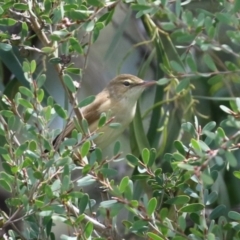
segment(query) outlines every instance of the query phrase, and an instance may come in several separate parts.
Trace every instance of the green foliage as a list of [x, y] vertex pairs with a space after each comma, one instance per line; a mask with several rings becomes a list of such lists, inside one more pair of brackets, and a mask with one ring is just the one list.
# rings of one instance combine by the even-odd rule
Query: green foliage
[[[10, 213], [0, 212], [1, 228], [11, 225], [12, 229], [8, 233], [10, 239], [55, 239], [54, 224], [58, 221], [71, 229], [68, 234], [62, 235], [60, 239], [112, 239], [127, 238], [126, 234], [132, 233], [138, 238], [159, 240], [164, 239], [240, 239], [240, 212], [234, 206], [240, 199], [235, 192], [238, 192], [240, 175], [239, 166], [240, 103], [239, 92], [239, 14], [240, 6], [239, 1], [211, 1], [216, 5], [209, 9], [203, 0], [202, 7], [195, 7], [196, 1], [170, 1], [162, 0], [158, 2], [126, 0], [125, 7], [132, 10], [135, 17], [142, 24], [146, 40], [133, 46], [147, 45], [149, 55], [143, 63], [139, 64], [139, 75], [144, 77], [148, 68], [153, 64], [158, 86], [155, 93], [153, 105], [142, 114], [138, 105], [136, 116], [131, 126], [131, 152], [122, 158], [122, 148], [119, 141], [113, 146], [113, 156], [103, 157], [102, 150], [94, 147], [94, 141], [100, 134], [95, 132], [107, 125], [114, 131], [121, 123], [112, 122], [107, 113], [101, 113], [95, 131], [90, 132], [88, 123], [77, 107], [86, 107], [96, 99], [93, 95], [78, 103], [75, 97], [81, 85], [81, 80], [84, 75], [90, 46], [96, 43], [100, 34], [112, 20], [118, 1], [91, 0], [85, 1], [55, 1], [45, 0], [20, 2], [2, 1], [0, 7], [0, 49], [1, 71], [5, 66], [15, 77], [3, 82], [0, 110], [0, 129], [1, 141], [0, 152], [3, 169], [0, 173], [0, 186], [12, 195], [6, 202]], [[48, 77], [44, 71], [50, 64], [56, 69], [59, 82], [65, 90], [67, 98], [74, 107], [75, 114], [74, 121], [76, 128], [67, 139], [63, 139], [54, 147], [52, 141], [61, 131], [49, 129], [49, 125], [56, 116], [68, 123], [71, 115], [48, 94], [45, 84]], [[110, 165], [125, 160], [134, 170], [133, 176], [125, 176], [119, 181], [115, 179], [119, 172]], [[102, 197], [101, 201], [89, 195], [86, 188], [94, 185]], [[82, 68], [75, 67], [71, 55], [81, 56], [85, 63]], [[23, 220], [25, 224], [22, 231], [14, 227], [16, 218]], [[148, 129], [146, 134], [142, 119], [151, 112]], [[22, 54], [23, 50], [32, 52], [37, 55], [36, 60]], [[122, 220], [122, 225], [116, 224], [124, 208], [127, 213]], [[221, 101], [212, 111], [208, 106], [212, 105], [212, 101]], [[32, 41], [35, 37], [42, 44], [37, 48]], [[38, 56], [43, 65], [39, 69]], [[124, 29], [119, 29], [117, 39], [121, 34]], [[78, 81], [74, 80], [73, 75], [78, 75]], [[115, 43], [115, 37], [110, 45]], [[74, 172], [78, 173], [74, 179]]]

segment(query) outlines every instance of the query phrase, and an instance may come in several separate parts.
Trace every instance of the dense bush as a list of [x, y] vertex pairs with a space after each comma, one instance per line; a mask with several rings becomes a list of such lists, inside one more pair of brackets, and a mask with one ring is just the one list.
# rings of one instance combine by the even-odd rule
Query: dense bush
[[[213, 1], [128, 1], [124, 2], [92, 0], [84, 1], [0, 1], [0, 50], [2, 89], [0, 124], [2, 170], [0, 174], [0, 186], [13, 196], [5, 200], [10, 212], [0, 211], [1, 219], [0, 225], [2, 229], [11, 228], [7, 235], [2, 234], [4, 239], [56, 239], [53, 226], [61, 223], [68, 228], [69, 232], [62, 235], [60, 239], [130, 239], [131, 237], [156, 240], [165, 239], [240, 239], [239, 186], [240, 171], [238, 171], [239, 163], [240, 108], [239, 87], [239, 19], [240, 1]], [[158, 84], [152, 106], [144, 112], [138, 107], [136, 116], [130, 128], [130, 141], [132, 152], [123, 157], [120, 142], [114, 144], [112, 157], [104, 158], [100, 148], [91, 151], [91, 142], [97, 135], [87, 135], [88, 126], [85, 120], [80, 120], [80, 129], [73, 131], [71, 138], [65, 139], [56, 151], [51, 143], [61, 130], [48, 128], [50, 124], [57, 116], [67, 123], [71, 114], [53, 98], [46, 88], [45, 81], [51, 81], [46, 70], [53, 65], [58, 77], [57, 83], [62, 85], [66, 93], [66, 98], [74, 107], [74, 113], [80, 119], [79, 107], [89, 104], [93, 98], [89, 97], [80, 102], [76, 99], [86, 70], [89, 51], [92, 45], [97, 43], [100, 32], [110, 24], [119, 5], [130, 9], [138, 24], [139, 30], [144, 39], [132, 47], [145, 46], [145, 59], [139, 67], [139, 76], [143, 78], [151, 66]], [[125, 176], [118, 182], [115, 178], [119, 172], [111, 167], [111, 163], [125, 161], [133, 168], [133, 176]], [[85, 187], [96, 183], [101, 200], [91, 199]], [[83, 60], [82, 68], [75, 67], [71, 55], [80, 55]], [[150, 115], [146, 134], [141, 120]], [[72, 157], [77, 148], [82, 159], [75, 162]], [[99, 121], [99, 128], [109, 123], [103, 116]], [[126, 213], [121, 217], [121, 224], [117, 221], [124, 208]], [[15, 226], [19, 221], [23, 224], [20, 229]], [[77, 172], [77, 177], [73, 177], [73, 172]]]

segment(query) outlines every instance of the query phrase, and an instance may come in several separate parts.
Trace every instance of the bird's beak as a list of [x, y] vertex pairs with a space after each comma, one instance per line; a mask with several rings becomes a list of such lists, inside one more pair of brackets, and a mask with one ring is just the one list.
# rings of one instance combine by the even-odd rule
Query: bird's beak
[[156, 85], [156, 81], [152, 80], [154, 81], [144, 81], [140, 84], [145, 87], [149, 87], [155, 85]]

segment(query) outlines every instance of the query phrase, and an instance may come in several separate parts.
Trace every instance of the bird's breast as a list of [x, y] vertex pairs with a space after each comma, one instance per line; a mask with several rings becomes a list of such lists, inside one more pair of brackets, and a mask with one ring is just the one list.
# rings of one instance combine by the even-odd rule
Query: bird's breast
[[[136, 104], [132, 105], [127, 105], [123, 102], [124, 103], [120, 102], [119, 103], [114, 105], [111, 109], [109, 109], [111, 114], [110, 117], [114, 117], [114, 118], [113, 122], [118, 123], [120, 123], [120, 126], [116, 128], [113, 128], [108, 125], [101, 127], [98, 131], [98, 132], [102, 132], [102, 135], [95, 139], [94, 141], [98, 147], [103, 148], [107, 147], [108, 146], [112, 143], [116, 141], [118, 136], [125, 130], [133, 119], [136, 109]], [[97, 124], [94, 126], [96, 131]], [[91, 129], [89, 130], [93, 130], [95, 129]]]

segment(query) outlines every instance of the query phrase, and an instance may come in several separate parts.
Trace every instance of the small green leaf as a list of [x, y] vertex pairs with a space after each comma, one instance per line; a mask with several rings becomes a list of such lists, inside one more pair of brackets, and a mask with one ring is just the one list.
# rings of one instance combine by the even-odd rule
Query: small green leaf
[[179, 163], [178, 166], [178, 167], [189, 171], [193, 171], [194, 170], [194, 166], [187, 164], [183, 163]]
[[11, 18], [1, 18], [0, 21], [0, 25], [9, 26], [11, 26], [17, 23], [17, 21]]
[[13, 8], [17, 10], [19, 10], [22, 11], [20, 10], [27, 11], [29, 7], [28, 8], [28, 4], [19, 3], [15, 3], [14, 5], [13, 3]]
[[110, 126], [108, 127], [115, 129], [117, 129], [122, 126], [120, 123], [111, 123], [107, 125]]
[[174, 61], [170, 61], [170, 64], [173, 70], [179, 73], [185, 73], [185, 70], [184, 69], [178, 62]]
[[82, 170], [82, 174], [84, 175], [88, 174], [91, 170], [91, 166], [92, 165], [88, 164], [84, 166]]
[[14, 116], [10, 117], [9, 116], [8, 123], [8, 127], [11, 128], [9, 129], [14, 128], [16, 121], [16, 117]]
[[160, 216], [162, 221], [167, 217], [169, 213], [168, 208], [162, 208], [160, 212]]
[[82, 187], [90, 185], [96, 182], [96, 179], [94, 178], [92, 177], [94, 176], [88, 175], [84, 177], [83, 177], [77, 181], [77, 186]]
[[33, 174], [33, 175], [36, 179], [41, 180], [43, 176], [42, 172], [38, 171], [35, 171]]
[[122, 179], [119, 185], [119, 189], [121, 193], [125, 193], [124, 192], [129, 183], [129, 178], [130, 177], [126, 176], [123, 178]]
[[132, 207], [137, 208], [139, 206], [139, 202], [136, 200], [131, 200], [130, 203]]
[[96, 148], [94, 152], [95, 152], [97, 160], [97, 161], [101, 161], [103, 159], [102, 152], [100, 148]]
[[[3, 169], [7, 174], [12, 175], [12, 173], [13, 175], [12, 168], [8, 163], [4, 162], [2, 164]], [[2, 158], [7, 159], [5, 158], [9, 159], [10, 159], [10, 158], [9, 154], [6, 154], [2, 156], [4, 157]]]
[[204, 134], [204, 131], [212, 131], [216, 126], [216, 122], [212, 121], [208, 123], [203, 127], [202, 131]]
[[86, 141], [86, 143], [85, 141], [81, 147], [81, 151], [80, 149], [81, 155], [82, 158], [86, 156], [87, 156], [87, 155], [89, 152], [91, 144], [90, 141]]
[[79, 40], [75, 39], [77, 38], [72, 37], [68, 39], [70, 40], [69, 41], [71, 46], [77, 53], [82, 54], [84, 53], [83, 49], [79, 42]]
[[216, 66], [214, 62], [209, 54], [205, 53], [203, 59], [205, 63], [209, 69], [215, 72], [217, 70]]
[[96, 96], [90, 96], [81, 101], [78, 105], [78, 107], [84, 107], [92, 103], [93, 101], [94, 103], [95, 97]]
[[56, 161], [56, 166], [59, 166], [57, 167], [62, 166], [66, 166], [64, 165], [69, 164], [69, 166], [72, 162], [72, 159], [69, 157], [62, 157], [64, 158], [59, 158], [57, 162]]
[[149, 160], [150, 156], [150, 151], [146, 148], [145, 147], [142, 151], [142, 159], [145, 165], [148, 165]]
[[141, 231], [139, 232], [146, 231], [148, 228], [148, 226], [146, 226], [146, 221], [142, 220], [138, 220], [134, 222], [133, 223], [131, 230], [135, 232], [136, 231]]
[[58, 57], [52, 57], [54, 58], [51, 58], [50, 57], [49, 62], [53, 64], [57, 64], [62, 62], [62, 59]]
[[233, 173], [236, 178], [240, 179], [240, 171], [234, 171]]
[[235, 157], [232, 152], [230, 152], [226, 151], [225, 154], [226, 159], [229, 163], [231, 167], [236, 167], [238, 163], [236, 158]]
[[179, 196], [172, 198], [168, 199], [165, 203], [169, 204], [182, 205], [188, 203], [190, 201], [190, 197], [185, 195], [179, 195]]
[[194, 138], [197, 137], [197, 134], [193, 125], [191, 124], [193, 123], [188, 122], [187, 123], [183, 123], [182, 125], [182, 129], [187, 132], [191, 134]]
[[81, 197], [79, 205], [79, 210], [80, 214], [84, 213], [84, 212], [86, 209], [89, 203], [89, 198], [88, 194], [84, 194], [83, 197]]
[[68, 89], [73, 93], [77, 92], [76, 91], [76, 89], [73, 83], [73, 79], [67, 74], [64, 74], [63, 76], [63, 80]]
[[229, 211], [228, 213], [228, 217], [236, 221], [240, 221], [240, 213], [233, 211]]
[[28, 101], [26, 99], [20, 98], [18, 99], [19, 105], [20, 103], [23, 107], [33, 109], [33, 105]]
[[29, 143], [27, 140], [26, 142], [22, 144], [16, 149], [15, 153], [17, 157], [21, 156], [25, 150], [26, 151], [28, 148]]
[[216, 181], [218, 177], [218, 171], [217, 170], [213, 170], [211, 173], [211, 178], [212, 176], [213, 181]]
[[12, 50], [12, 46], [10, 44], [4, 43], [1, 42], [0, 45], [0, 49], [4, 51], [8, 51]]
[[47, 121], [50, 121], [52, 114], [52, 107], [50, 106], [48, 106], [43, 109], [44, 116]]
[[0, 186], [5, 190], [9, 192], [12, 192], [12, 190], [11, 186], [5, 179], [1, 178], [0, 179]]
[[86, 10], [78, 9], [80, 10], [71, 9], [70, 16], [73, 20], [79, 20], [77, 21], [81, 20], [85, 20], [91, 12]]
[[13, 116], [14, 115], [12, 111], [8, 110], [2, 110], [1, 112], [0, 110], [0, 114], [5, 117], [8, 118]]
[[[178, 225], [183, 232], [185, 231], [186, 227], [186, 221], [184, 217], [183, 216], [179, 216], [178, 219]], [[177, 238], [176, 240], [178, 240]]]
[[104, 111], [103, 114], [102, 112], [98, 121], [98, 128], [100, 128], [104, 126], [106, 122], [107, 118], [106, 114]]
[[106, 200], [108, 201], [104, 201], [100, 203], [100, 207], [106, 208], [110, 208], [113, 207], [117, 202], [118, 204], [117, 200]]
[[177, 152], [173, 153], [172, 155], [176, 161], [181, 161], [181, 162], [185, 160], [185, 156], [184, 156], [181, 154]]
[[227, 107], [223, 105], [220, 105], [220, 108], [225, 112], [228, 114], [231, 114], [231, 116], [234, 112], [230, 109]]
[[236, 98], [236, 100], [235, 100], [238, 112], [240, 112], [240, 98], [238, 98], [240, 97]]
[[196, 213], [190, 213], [190, 215], [189, 215], [191, 220], [196, 224], [200, 225], [200, 215]]
[[144, 4], [132, 4], [131, 6], [132, 10], [139, 11], [148, 10], [152, 7]]
[[186, 60], [188, 65], [192, 72], [197, 72], [197, 66], [195, 61], [192, 56], [188, 56]]
[[183, 145], [181, 141], [176, 140], [175, 142], [174, 140], [174, 146], [178, 151], [181, 155], [185, 156], [186, 153]]
[[24, 41], [24, 40], [28, 35], [29, 31], [28, 30], [28, 26], [26, 22], [22, 22], [21, 37], [22, 41]]
[[114, 149], [113, 152], [115, 156], [118, 154], [121, 149], [121, 144], [118, 140], [114, 145]]
[[52, 107], [54, 103], [53, 97], [51, 96], [50, 95], [47, 99], [47, 105]]
[[56, 50], [52, 47], [44, 47], [42, 48], [41, 49], [42, 52], [47, 54], [52, 53]]
[[164, 238], [160, 237], [161, 236], [154, 234], [156, 233], [148, 232], [147, 233], [147, 237], [148, 235], [149, 239], [154, 240], [164, 240]]
[[30, 64], [30, 72], [33, 73], [35, 72], [36, 68], [36, 61], [34, 60], [32, 60]]
[[198, 141], [192, 138], [191, 141], [191, 145], [193, 149], [194, 149], [197, 154], [201, 154], [202, 152], [202, 150]]
[[225, 61], [225, 64], [228, 70], [233, 71], [237, 71], [238, 68], [233, 62]]
[[225, 139], [226, 137], [226, 135], [224, 131], [221, 127], [218, 127], [217, 130], [217, 135], [221, 138]]
[[54, 104], [54, 109], [59, 116], [64, 119], [67, 119], [68, 116], [66, 111], [59, 105], [58, 104]]
[[102, 22], [97, 22], [94, 27], [93, 34], [93, 43], [98, 39], [100, 32], [105, 26]]
[[150, 157], [148, 163], [148, 167], [152, 167], [156, 159], [156, 149], [152, 148], [150, 150]]
[[94, 29], [95, 21], [92, 20], [83, 24], [83, 28], [84, 28], [86, 32], [90, 32]]
[[53, 190], [52, 192], [51, 186], [50, 186], [46, 184], [44, 187], [44, 191], [45, 195], [51, 199], [54, 195], [53, 194]]
[[[86, 134], [88, 134], [89, 128], [88, 122], [84, 117], [82, 120], [82, 124], [83, 132]], [[75, 124], [76, 126], [76, 123]]]
[[99, 17], [98, 22], [103, 22], [106, 27], [111, 21], [114, 13], [115, 8], [114, 10], [114, 8], [112, 9], [101, 16]]
[[105, 178], [111, 178], [115, 177], [118, 173], [118, 171], [114, 169], [110, 168], [102, 168], [100, 171], [103, 175]]
[[187, 79], [182, 79], [176, 88], [176, 93], [180, 93], [181, 91], [186, 90], [188, 89], [190, 84], [190, 80], [186, 78]]
[[181, 208], [181, 209], [178, 210], [181, 212], [187, 212], [189, 213], [196, 212], [200, 211], [204, 209], [204, 205], [199, 203], [193, 203], [191, 204], [190, 204]]
[[40, 201], [36, 199], [34, 201], [35, 206], [39, 207], [37, 208], [42, 208], [44, 206], [44, 202]]
[[210, 205], [215, 202], [218, 198], [218, 196], [217, 192], [214, 191], [212, 192], [208, 195], [206, 199], [206, 203], [204, 204], [209, 205]]
[[92, 235], [94, 228], [93, 227], [93, 223], [89, 222], [86, 223], [88, 224], [86, 224], [84, 229], [84, 233], [86, 237], [86, 239], [89, 239]]
[[44, 74], [40, 74], [42, 75], [38, 76], [36, 80], [38, 88], [42, 87], [44, 83], [46, 80], [46, 75]]
[[37, 99], [39, 103], [41, 103], [44, 97], [44, 93], [43, 89], [38, 89], [37, 92]]
[[147, 213], [149, 217], [150, 216], [154, 213], [157, 206], [157, 200], [154, 196], [154, 198], [151, 198], [148, 203], [147, 209]]
[[210, 85], [221, 84], [221, 83], [223, 80], [223, 76], [219, 75], [216, 75], [214, 76], [210, 78], [209, 78], [208, 82]]
[[226, 211], [226, 206], [221, 204], [222, 205], [219, 205], [210, 213], [209, 218], [211, 219], [215, 219], [219, 217], [220, 216], [224, 215]]
[[52, 34], [50, 36], [51, 40], [56, 41], [58, 41], [65, 38], [66, 37], [70, 35], [70, 33], [65, 29], [61, 29], [63, 30], [59, 30], [52, 32]]
[[66, 72], [73, 74], [80, 75], [81, 75], [82, 72], [80, 68], [66, 68], [65, 71]]
[[127, 154], [126, 157], [126, 158], [131, 165], [136, 166], [138, 165], [138, 160], [139, 162], [138, 158], [131, 154]]
[[88, 4], [96, 7], [103, 7], [104, 5], [102, 1], [98, 0], [88, 0]]
[[0, 146], [0, 155], [8, 154], [8, 150], [5, 148]]
[[170, 81], [170, 79], [166, 78], [162, 78], [156, 82], [157, 84], [161, 86], [161, 85], [165, 85], [169, 83]]
[[163, 22], [162, 24], [161, 22], [161, 26], [164, 30], [168, 31], [171, 31], [175, 29], [176, 27], [176, 25], [172, 22]]
[[20, 93], [21, 93], [26, 96], [32, 98], [34, 97], [34, 95], [31, 90], [30, 90], [27, 88], [23, 86], [20, 86], [19, 89]]
[[201, 175], [201, 177], [203, 181], [206, 185], [212, 185], [214, 182], [211, 176], [210, 176], [203, 172]]
[[29, 142], [28, 148], [29, 146], [29, 150], [34, 151], [36, 151], [37, 147], [37, 145], [36, 141], [32, 140]]

